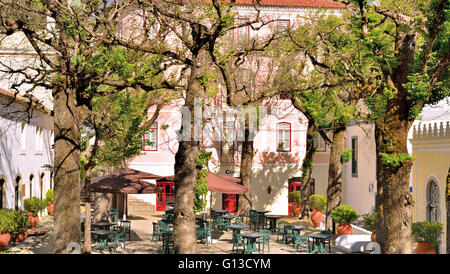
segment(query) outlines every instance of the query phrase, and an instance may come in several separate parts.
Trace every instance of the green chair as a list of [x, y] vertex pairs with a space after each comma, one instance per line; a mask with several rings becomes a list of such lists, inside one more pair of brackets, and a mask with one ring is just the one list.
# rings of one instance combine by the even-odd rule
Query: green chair
[[261, 248], [263, 255], [264, 253], [264, 252], [266, 244], [267, 244], [268, 250], [269, 253], [270, 251], [270, 230], [265, 229], [263, 230], [259, 230], [259, 233], [264, 234], [264, 236], [258, 239], [260, 241], [258, 242], [261, 246], [262, 243], [262, 250]]
[[267, 229], [268, 226], [266, 217], [262, 214], [257, 214], [257, 221], [258, 231], [261, 228], [265, 229], [263, 230]]
[[285, 227], [285, 222], [281, 221], [282, 222], [278, 222], [277, 227], [276, 233], [277, 235], [277, 244], [278, 242], [279, 236], [281, 235], [283, 243], [285, 240], [285, 230], [284, 225]]
[[232, 238], [232, 253], [235, 253], [235, 251], [239, 252], [239, 248], [242, 247], [242, 251], [244, 251], [245, 247], [245, 243], [243, 238], [239, 235], [241, 234], [233, 233]]
[[235, 219], [234, 217], [233, 224], [240, 225], [244, 225], [244, 219], [245, 215], [239, 215], [238, 217], [237, 215]]
[[221, 230], [226, 226], [226, 224], [223, 220], [222, 216], [220, 215], [215, 215], [213, 224], [214, 225], [214, 229], [215, 231], [218, 227], [218, 229]]
[[293, 242], [294, 237], [293, 234], [293, 227], [294, 226], [285, 224], [284, 229], [284, 243], [287, 244], [291, 241]]
[[257, 230], [258, 220], [258, 216], [256, 212], [257, 211], [250, 210], [249, 213], [249, 223], [250, 229], [251, 229], [253, 225], [253, 229], [256, 230]]
[[174, 246], [173, 235], [173, 231], [164, 231], [162, 235], [162, 241], [161, 254], [168, 254], [170, 253], [174, 254]]
[[126, 236], [126, 232], [124, 228], [120, 227], [118, 227], [114, 232], [112, 240], [114, 243], [114, 250], [116, 250], [119, 245], [120, 242], [124, 243], [123, 244], [123, 249], [125, 249]]
[[309, 252], [308, 239], [306, 235], [305, 236], [301, 236], [299, 232], [295, 230], [293, 232], [293, 240], [295, 252], [299, 251], [298, 250], [298, 247], [305, 247], [307, 252]]
[[159, 223], [155, 222], [153, 222], [153, 227], [152, 240], [153, 242], [156, 237], [158, 241], [161, 239], [162, 233], [161, 227]]
[[212, 237], [212, 229], [210, 224], [209, 224], [205, 226], [207, 227], [197, 227], [196, 230], [196, 234], [197, 240], [201, 240], [204, 239], [206, 240], [206, 244], [209, 245], [208, 237]]

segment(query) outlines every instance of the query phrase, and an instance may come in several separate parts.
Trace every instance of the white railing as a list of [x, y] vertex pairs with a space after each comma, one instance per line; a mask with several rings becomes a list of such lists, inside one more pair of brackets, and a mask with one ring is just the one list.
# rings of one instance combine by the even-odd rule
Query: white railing
[[450, 121], [439, 121], [441, 122], [419, 123], [418, 125], [414, 125], [413, 128], [413, 139], [429, 138], [442, 137], [450, 137]]

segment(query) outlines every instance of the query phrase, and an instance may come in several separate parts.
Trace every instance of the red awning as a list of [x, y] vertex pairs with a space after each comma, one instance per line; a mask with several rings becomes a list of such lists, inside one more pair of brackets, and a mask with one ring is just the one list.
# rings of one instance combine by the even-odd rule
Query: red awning
[[[240, 179], [225, 175], [209, 172], [207, 179], [206, 177], [208, 187], [210, 191], [215, 192], [227, 194], [242, 194], [248, 191], [248, 188], [240, 184]], [[157, 180], [158, 182], [165, 181], [174, 181], [174, 175], [170, 176], [164, 176]]]
[[243, 194], [248, 191], [248, 188], [240, 184], [239, 185], [240, 179], [236, 178], [211, 172], [209, 172], [209, 174], [207, 178], [206, 179], [208, 183], [208, 187], [210, 191], [215, 192], [227, 194]]
[[156, 180], [161, 178], [161, 176], [156, 175], [148, 173], [127, 168], [122, 169], [117, 169], [111, 174], [99, 177], [92, 179], [90, 189], [91, 192], [111, 193], [138, 194], [144, 194], [157, 193], [158, 189], [156, 185], [143, 180], [150, 179], [154, 179]]

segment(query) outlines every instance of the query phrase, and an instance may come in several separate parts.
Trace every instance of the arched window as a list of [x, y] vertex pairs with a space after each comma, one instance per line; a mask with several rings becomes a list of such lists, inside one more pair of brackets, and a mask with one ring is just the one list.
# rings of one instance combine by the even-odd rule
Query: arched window
[[29, 196], [30, 198], [33, 197], [33, 182], [34, 176], [32, 173], [29, 177]]
[[0, 176], [0, 208], [5, 208], [6, 206], [6, 181], [4, 177], [2, 176]]
[[431, 179], [428, 184], [427, 193], [427, 220], [430, 221], [440, 221], [440, 193], [439, 186], [437, 181], [433, 179]]
[[44, 197], [44, 178], [45, 174], [43, 171], [40, 175], [40, 186], [39, 184], [40, 188], [40, 199], [43, 199]]
[[19, 193], [20, 188], [21, 176], [19, 175], [17, 176], [16, 177], [14, 186], [15, 196], [15, 209], [18, 210], [19, 208], [20, 192]]
[[289, 123], [283, 122], [277, 124], [277, 151], [290, 152], [291, 150], [291, 124]]

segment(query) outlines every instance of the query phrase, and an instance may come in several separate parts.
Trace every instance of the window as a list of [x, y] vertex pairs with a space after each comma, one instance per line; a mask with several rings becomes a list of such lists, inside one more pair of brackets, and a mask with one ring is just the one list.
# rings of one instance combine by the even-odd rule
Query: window
[[33, 180], [34, 176], [32, 173], [29, 178], [29, 196], [30, 198], [33, 197]]
[[4, 204], [6, 201], [6, 187], [5, 180], [4, 178], [0, 178], [0, 208], [3, 208], [7, 206]]
[[15, 209], [18, 210], [19, 208], [19, 201], [20, 197], [19, 188], [21, 180], [21, 177], [19, 176], [17, 176], [15, 180], [14, 190], [15, 192]]
[[36, 152], [42, 152], [43, 150], [43, 129], [40, 127], [36, 127]]
[[239, 149], [236, 140], [235, 121], [230, 121], [232, 122], [224, 122], [222, 125], [222, 134], [223, 134], [222, 138], [221, 153], [221, 161], [225, 163], [239, 162], [240, 158], [239, 157]]
[[26, 152], [26, 124], [24, 123], [22, 123], [21, 128], [21, 139], [20, 146], [23, 154], [24, 153]]
[[157, 151], [158, 141], [158, 124], [156, 123], [155, 125], [150, 128], [149, 132], [145, 133], [143, 137], [143, 150], [146, 151]]
[[275, 32], [278, 33], [286, 32], [290, 27], [290, 21], [287, 19], [280, 19], [276, 21], [276, 23]]
[[352, 173], [352, 177], [358, 177], [358, 162], [357, 164], [358, 158], [358, 138], [357, 136], [353, 136], [351, 140], [352, 151], [351, 168]]
[[286, 152], [292, 151], [291, 150], [291, 125], [290, 123], [286, 123], [282, 122], [284, 123], [279, 123], [277, 126], [277, 134], [278, 132], [277, 141], [277, 151]]
[[427, 209], [427, 220], [431, 222], [434, 221], [440, 221], [440, 192], [438, 184], [435, 180], [431, 180], [428, 184], [427, 197], [428, 202]]
[[316, 133], [314, 136], [314, 145], [315, 147], [317, 152], [325, 152], [326, 150], [326, 145], [325, 141], [321, 135], [317, 132]]
[[[250, 35], [250, 26], [244, 26], [235, 30], [235, 41], [237, 45], [242, 46], [247, 46], [249, 41]], [[236, 24], [239, 25], [244, 24], [247, 22], [249, 22], [249, 19], [247, 18], [241, 18], [236, 20]]]
[[40, 199], [44, 199], [45, 198], [44, 195], [44, 179], [45, 173], [41, 173], [40, 178]]

